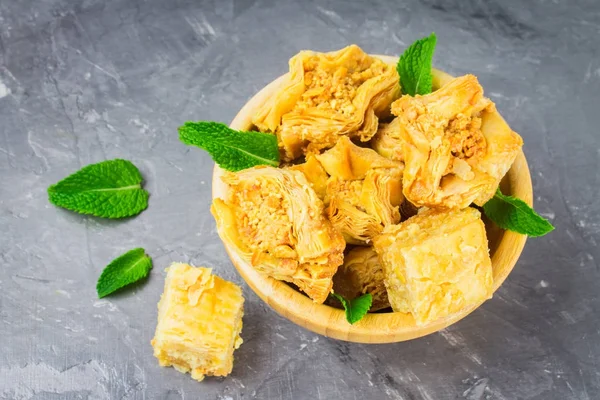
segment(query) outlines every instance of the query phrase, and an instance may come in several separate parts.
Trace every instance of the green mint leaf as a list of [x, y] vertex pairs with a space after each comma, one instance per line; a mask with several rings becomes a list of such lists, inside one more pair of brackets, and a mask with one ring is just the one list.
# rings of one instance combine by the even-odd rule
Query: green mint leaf
[[98, 297], [102, 298], [127, 285], [146, 277], [152, 268], [152, 261], [150, 257], [146, 255], [142, 247], [131, 250], [115, 259], [107, 266], [106, 266], [98, 280], [96, 288]]
[[148, 200], [148, 192], [141, 188], [142, 177], [139, 171], [129, 160], [115, 159], [89, 165], [48, 188], [49, 201], [54, 205], [80, 213], [109, 218], [119, 218], [133, 216], [147, 208]]
[[222, 168], [233, 172], [259, 165], [279, 166], [279, 150], [277, 142], [277, 138], [274, 134], [257, 132], [244, 132], [233, 130], [223, 123], [211, 122], [186, 122], [179, 129], [180, 140], [187, 145], [197, 146], [208, 152], [216, 163]]
[[534, 237], [542, 236], [554, 230], [554, 226], [547, 220], [539, 215], [528, 205], [520, 199], [502, 194], [498, 188], [494, 197], [487, 202], [483, 207], [485, 215], [498, 226], [503, 229], [512, 231]]
[[342, 296], [334, 293], [330, 293], [333, 297], [340, 301], [344, 308], [347, 321], [352, 325], [360, 320], [366, 315], [372, 304], [372, 296], [369, 292], [349, 301]]
[[400, 81], [402, 94], [407, 94], [411, 96], [420, 95], [424, 95], [432, 92], [432, 59], [436, 44], [436, 36], [433, 32], [430, 36], [418, 40], [408, 47], [400, 57], [397, 66], [397, 70], [400, 77]]

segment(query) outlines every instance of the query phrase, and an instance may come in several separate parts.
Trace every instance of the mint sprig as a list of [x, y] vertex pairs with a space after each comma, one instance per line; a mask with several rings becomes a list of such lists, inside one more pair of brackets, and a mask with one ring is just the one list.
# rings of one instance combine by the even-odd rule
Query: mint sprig
[[340, 295], [335, 293], [330, 293], [333, 297], [340, 301], [343, 306], [345, 310], [345, 315], [347, 320], [350, 324], [354, 324], [360, 320], [366, 315], [372, 304], [372, 295], [369, 293], [364, 294], [354, 299], [350, 300], [345, 299], [344, 297]]
[[436, 44], [436, 36], [433, 32], [430, 36], [418, 40], [408, 47], [400, 57], [397, 66], [397, 70], [400, 77], [400, 82], [402, 94], [407, 94], [411, 96], [420, 95], [424, 95], [432, 92], [432, 59]]
[[485, 215], [493, 222], [502, 229], [512, 231], [534, 237], [542, 236], [554, 230], [554, 226], [547, 220], [538, 214], [528, 205], [523, 201], [514, 197], [502, 194], [499, 188], [494, 196], [483, 207]]
[[187, 145], [193, 145], [201, 148], [208, 152], [216, 163], [222, 168], [233, 172], [259, 165], [267, 165], [278, 167], [280, 158], [277, 138], [274, 134], [257, 132], [246, 132], [233, 130], [223, 123], [211, 122], [186, 122], [179, 129], [180, 140]]
[[142, 177], [138, 169], [129, 160], [115, 159], [88, 165], [71, 175], [48, 188], [49, 201], [54, 205], [80, 213], [109, 218], [119, 218], [133, 216], [147, 208], [149, 193], [141, 188]]
[[150, 257], [146, 255], [144, 248], [137, 248], [127, 252], [113, 260], [111, 263], [106, 266], [98, 280], [96, 288], [97, 292], [99, 298], [103, 298], [121, 288], [146, 277], [152, 268], [152, 261]]

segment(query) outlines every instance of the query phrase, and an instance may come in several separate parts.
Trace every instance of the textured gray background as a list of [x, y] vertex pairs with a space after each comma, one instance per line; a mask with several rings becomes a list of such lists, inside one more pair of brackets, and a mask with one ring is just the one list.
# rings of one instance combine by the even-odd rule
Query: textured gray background
[[[0, 398], [7, 399], [386, 399], [599, 399], [600, 393], [599, 249], [600, 231], [599, 171], [600, 5], [597, 1], [453, 1], [338, 1], [294, 3], [290, 1], [47, 0], [33, 1], [0, 0]], [[408, 43], [433, 31], [439, 36], [435, 65], [455, 74], [474, 72], [513, 128], [523, 136], [534, 183], [536, 208], [558, 227], [552, 235], [529, 241], [517, 267], [493, 299], [461, 322], [441, 332], [412, 342], [387, 345], [359, 345], [329, 340], [295, 326], [262, 304], [234, 271], [217, 236], [209, 210], [211, 161], [202, 151], [180, 144], [175, 129], [186, 120], [230, 121], [247, 99], [269, 81], [286, 71], [288, 58], [301, 49], [334, 50], [355, 42], [372, 53], [398, 54]], [[197, 383], [185, 375], [158, 366], [150, 346], [166, 266], [174, 260], [215, 267], [218, 274], [243, 285], [247, 300], [243, 334], [245, 343], [236, 353], [236, 363], [231, 377]], [[131, 159], [141, 169], [151, 196], [149, 208], [135, 219], [108, 221], [78, 215], [48, 205], [46, 187], [86, 164], [116, 157]], [[148, 281], [107, 300], [96, 300], [95, 282], [103, 267], [116, 255], [135, 246], [145, 246], [156, 265]]]

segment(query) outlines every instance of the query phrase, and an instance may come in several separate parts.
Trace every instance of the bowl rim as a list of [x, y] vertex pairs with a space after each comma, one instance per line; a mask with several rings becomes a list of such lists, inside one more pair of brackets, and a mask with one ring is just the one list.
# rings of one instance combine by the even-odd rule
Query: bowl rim
[[[391, 343], [415, 339], [443, 329], [467, 316], [486, 300], [480, 302], [457, 313], [418, 327], [410, 314], [396, 312], [382, 313], [369, 313], [360, 321], [352, 325], [346, 321], [344, 311], [325, 304], [316, 304], [304, 294], [294, 289], [287, 284], [270, 277], [262, 275], [236, 253], [234, 247], [221, 237], [227, 253], [239, 273], [252, 290], [266, 303], [282, 316], [311, 331], [331, 338], [358, 343]], [[499, 288], [514, 267], [524, 247], [528, 236], [509, 231], [503, 231], [492, 256], [493, 280], [493, 293]], [[521, 149], [502, 183], [511, 189], [509, 193], [520, 198], [531, 206], [533, 199], [531, 179], [525, 155]], [[237, 130], [248, 130], [252, 125], [251, 120], [255, 110], [268, 99], [273, 92], [281, 86], [288, 74], [284, 74], [264, 87], [243, 106], [229, 126]], [[213, 170], [212, 191], [212, 199], [225, 195], [226, 186], [220, 179], [224, 171], [216, 165]], [[434, 68], [434, 86], [440, 86], [454, 77]], [[395, 64], [399, 58], [390, 56], [372, 55], [390, 64]]]

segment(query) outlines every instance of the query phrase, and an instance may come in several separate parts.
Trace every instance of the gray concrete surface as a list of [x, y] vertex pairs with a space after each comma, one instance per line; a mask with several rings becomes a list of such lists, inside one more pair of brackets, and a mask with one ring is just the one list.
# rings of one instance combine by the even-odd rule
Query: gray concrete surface
[[[1, 0], [0, 13], [0, 399], [285, 399], [464, 399], [600, 399], [600, 282], [598, 269], [600, 230], [600, 101], [600, 4], [596, 1], [441, 1], [265, 1], [55, 0], [25, 1]], [[175, 129], [186, 120], [229, 121], [252, 94], [287, 69], [287, 59], [301, 49], [334, 50], [353, 42], [374, 53], [398, 54], [408, 43], [433, 31], [439, 36], [435, 65], [455, 74], [474, 72], [513, 128], [523, 136], [534, 183], [536, 208], [558, 227], [552, 235], [529, 241], [517, 267], [493, 299], [463, 321], [441, 332], [412, 342], [384, 345], [359, 345], [330, 340], [293, 325], [263, 304], [242, 281], [227, 258], [209, 212], [211, 161], [204, 153], [179, 143]], [[164, 268], [173, 260], [214, 267], [218, 274], [243, 285], [247, 301], [242, 346], [237, 352], [232, 376], [198, 383], [172, 369], [159, 368], [149, 345], [156, 324], [156, 304], [162, 291]], [[46, 187], [85, 164], [118, 157], [130, 159], [141, 169], [151, 196], [149, 208], [135, 219], [109, 221], [82, 216], [53, 207], [47, 201]], [[95, 283], [102, 269], [112, 258], [135, 246], [145, 247], [155, 262], [149, 281], [103, 301], [96, 298]]]

